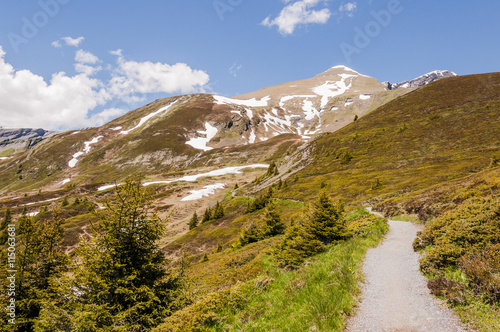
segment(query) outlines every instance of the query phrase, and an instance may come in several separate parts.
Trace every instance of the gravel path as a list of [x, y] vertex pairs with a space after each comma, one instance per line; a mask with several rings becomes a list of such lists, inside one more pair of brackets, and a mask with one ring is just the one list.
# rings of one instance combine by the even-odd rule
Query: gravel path
[[413, 251], [412, 244], [417, 232], [423, 227], [407, 222], [389, 220], [390, 230], [383, 243], [379, 247], [369, 250], [365, 259], [363, 270], [365, 277], [365, 283], [362, 290], [362, 300], [357, 309], [356, 315], [349, 320], [346, 331], [363, 332], [371, 331], [375, 332], [382, 331], [431, 331], [442, 332], [466, 331], [457, 316], [440, 300], [431, 295], [427, 287], [426, 279], [419, 271], [418, 254]]

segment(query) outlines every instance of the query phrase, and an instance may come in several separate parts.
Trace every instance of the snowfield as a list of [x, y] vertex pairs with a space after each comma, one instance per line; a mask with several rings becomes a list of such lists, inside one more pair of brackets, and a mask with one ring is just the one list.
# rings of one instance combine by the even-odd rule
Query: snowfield
[[268, 101], [271, 99], [269, 95], [265, 97], [260, 100], [258, 100], [254, 98], [247, 100], [242, 100], [234, 99], [216, 95], [213, 95], [214, 100], [215, 98], [216, 104], [222, 105], [225, 104], [234, 104], [242, 106], [251, 107], [267, 107], [268, 105]]
[[[157, 184], [168, 184], [174, 182], [179, 182], [183, 181], [188, 182], [193, 182], [202, 177], [207, 177], [220, 176], [228, 174], [237, 174], [241, 173], [240, 171], [246, 168], [267, 168], [270, 166], [266, 164], [251, 164], [253, 165], [240, 166], [236, 166], [228, 167], [208, 172], [193, 175], [185, 176], [181, 178], [174, 179], [162, 181], [148, 182], [144, 183], [143, 186], [147, 186]], [[118, 185], [112, 184], [114, 185], [107, 185], [99, 187], [97, 191], [101, 191], [113, 188]]]
[[359, 96], [360, 100], [367, 100], [371, 98], [371, 95], [363, 94]]
[[348, 85], [345, 84], [346, 79], [357, 76], [358, 75], [339, 74], [341, 81], [328, 81], [322, 85], [317, 87], [313, 88], [313, 92], [318, 95], [322, 96], [321, 101], [321, 108], [325, 107], [330, 99], [336, 96], [342, 95], [343, 94], [352, 87], [352, 82]]
[[133, 128], [125, 131], [121, 131], [120, 134], [126, 135], [142, 126], [144, 124], [149, 120], [154, 117], [160, 114], [161, 113], [169, 111], [174, 104], [177, 103], [177, 100], [168, 105], [161, 108], [155, 112], [152, 113], [146, 116], [141, 119], [138, 125], [137, 125]]
[[203, 189], [199, 190], [190, 191], [191, 194], [181, 199], [181, 201], [190, 201], [202, 199], [205, 196], [207, 196], [215, 194], [215, 190], [225, 188], [226, 185], [223, 183], [215, 183], [217, 184], [205, 186]]
[[98, 143], [101, 138], [103, 138], [103, 136], [99, 136], [94, 138], [90, 141], [84, 142], [84, 147], [83, 151], [78, 152], [74, 154], [73, 153], [72, 159], [68, 162], [68, 166], [72, 168], [74, 168], [78, 162], [78, 158], [83, 155], [89, 153], [91, 149], [91, 145]]
[[213, 149], [212, 147], [208, 147], [207, 145], [210, 141], [211, 139], [215, 137], [218, 131], [216, 127], [211, 126], [207, 121], [205, 124], [205, 131], [196, 131], [200, 134], [205, 135], [207, 137], [193, 138], [185, 143], [197, 149], [203, 150], [204, 151], [208, 151]]

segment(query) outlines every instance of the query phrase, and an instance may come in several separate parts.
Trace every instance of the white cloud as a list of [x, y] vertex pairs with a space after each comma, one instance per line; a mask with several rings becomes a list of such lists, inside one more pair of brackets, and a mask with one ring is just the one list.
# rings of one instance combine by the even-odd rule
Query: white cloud
[[[326, 8], [319, 10], [312, 10], [311, 8], [316, 7], [323, 0], [300, 0], [284, 7], [280, 13], [276, 18], [272, 19], [268, 17], [261, 22], [262, 25], [270, 27], [277, 26], [281, 34], [288, 35], [293, 33], [297, 26], [307, 24], [323, 24], [327, 23], [331, 15], [330, 9]], [[288, 3], [292, 0], [285, 0], [285, 3]]]
[[57, 48], [61, 48], [62, 47], [62, 43], [60, 42], [64, 42], [65, 45], [68, 46], [78, 47], [84, 39], [84, 37], [79, 37], [75, 38], [69, 37], [64, 37], [51, 43], [52, 46]]
[[88, 118], [89, 111], [100, 105], [104, 105], [110, 98], [102, 83], [83, 74], [79, 74], [71, 77], [62, 72], [54, 74], [48, 84], [42, 77], [27, 70], [15, 71], [11, 65], [5, 62], [4, 57], [5, 53], [0, 46], [0, 125], [4, 127], [39, 127], [50, 129], [91, 126], [97, 124]]
[[69, 37], [63, 37], [62, 39], [66, 44], [67, 46], [71, 46], [78, 47], [80, 44], [84, 39], [84, 37], [73, 38]]
[[240, 65], [237, 65], [235, 62], [229, 69], [229, 73], [235, 77], [237, 77], [237, 72], [244, 66]]
[[[172, 65], [162, 63], [127, 61], [123, 56], [121, 50], [111, 52], [118, 56], [117, 64], [118, 64], [113, 77], [110, 82], [110, 92], [117, 97], [126, 97], [138, 93], [142, 94], [153, 93], [187, 93], [203, 91], [203, 86], [207, 84], [209, 80], [209, 75], [200, 70], [194, 70], [184, 63], [179, 63]], [[132, 100], [136, 100], [136, 96], [132, 96]]]
[[352, 17], [354, 16], [354, 12], [357, 7], [357, 6], [356, 2], [352, 2], [340, 6], [339, 9], [339, 10], [341, 13], [345, 13], [348, 17]]
[[[63, 72], [53, 74], [49, 82], [28, 70], [16, 70], [4, 60], [5, 53], [0, 45], [0, 126], [11, 128], [26, 127], [52, 129], [70, 129], [94, 126], [99, 126], [127, 111], [121, 108], [111, 108], [105, 106], [121, 104], [120, 100], [131, 102], [141, 101], [144, 97], [139, 94], [189, 92], [202, 91], [204, 85], [208, 83], [209, 77], [204, 71], [191, 69], [187, 64], [170, 65], [161, 63], [126, 61], [121, 54], [116, 64], [107, 66], [113, 77], [108, 81], [91, 76], [103, 69], [95, 65], [102, 62], [97, 56], [82, 50], [76, 52], [75, 65], [76, 75], [70, 76]], [[97, 109], [105, 109], [98, 113]]]
[[100, 66], [95, 67], [90, 65], [94, 65], [100, 62], [100, 59], [92, 53], [82, 50], [78, 50], [75, 55], [75, 71], [79, 73], [83, 73], [88, 76], [92, 76], [98, 72], [102, 69]]
[[80, 49], [80, 50], [77, 51], [75, 55], [75, 61], [79, 63], [90, 64], [95, 64], [100, 61], [98, 57], [91, 53]]

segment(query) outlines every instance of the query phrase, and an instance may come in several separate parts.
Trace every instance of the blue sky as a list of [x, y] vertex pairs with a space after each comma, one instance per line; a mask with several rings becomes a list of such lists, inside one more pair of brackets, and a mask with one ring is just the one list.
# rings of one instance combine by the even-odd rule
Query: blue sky
[[311, 77], [336, 65], [343, 64], [381, 81], [397, 82], [413, 78], [436, 69], [448, 69], [460, 75], [499, 71], [500, 47], [500, 2], [496, 0], [425, 1], [421, 0], [326, 0], [153, 0], [143, 1], [47, 0], [33, 1], [3, 0], [0, 18], [0, 126], [7, 127], [25, 126], [64, 129], [98, 125], [157, 98], [200, 91], [230, 96], [238, 95], [283, 82]]

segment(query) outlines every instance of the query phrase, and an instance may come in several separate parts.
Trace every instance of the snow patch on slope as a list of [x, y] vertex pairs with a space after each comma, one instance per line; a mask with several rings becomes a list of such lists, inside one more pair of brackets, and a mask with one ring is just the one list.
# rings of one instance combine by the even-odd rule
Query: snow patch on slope
[[320, 118], [320, 114], [313, 106], [313, 102], [306, 99], [303, 104], [303, 110], [305, 115], [305, 119], [308, 120], [312, 120], [316, 115], [319, 119]]
[[340, 74], [338, 75], [342, 77], [340, 81], [328, 81], [322, 85], [317, 87], [313, 88], [313, 92], [321, 96], [322, 96], [321, 101], [321, 108], [325, 107], [330, 99], [336, 96], [343, 94], [352, 87], [352, 82], [348, 85], [345, 83], [346, 79], [351, 77], [355, 77], [358, 75]]
[[215, 137], [218, 131], [216, 127], [211, 126], [207, 121], [205, 124], [205, 131], [196, 131], [200, 134], [205, 135], [207, 137], [193, 138], [185, 143], [197, 149], [203, 150], [204, 151], [208, 151], [213, 149], [212, 147], [208, 147], [207, 145], [210, 141], [211, 139]]
[[180, 200], [182, 201], [190, 201], [202, 199], [205, 196], [207, 196], [215, 194], [215, 190], [225, 188], [226, 185], [223, 183], [215, 183], [217, 184], [205, 186], [203, 189], [199, 190], [190, 191], [191, 195], [185, 197]]
[[318, 97], [315, 95], [291, 95], [289, 96], [285, 96], [280, 99], [279, 106], [283, 109], [286, 102], [295, 98], [311, 98]]
[[142, 118], [141, 119], [138, 125], [137, 125], [133, 128], [125, 131], [121, 131], [120, 134], [126, 135], [142, 126], [144, 124], [149, 120], [154, 117], [166, 111], [169, 111], [172, 106], [178, 101], [176, 100], [168, 105], [161, 108], [155, 112], [151, 113], [148, 115]]
[[366, 94], [363, 94], [359, 96], [360, 100], [367, 100], [371, 98], [371, 96]]
[[[170, 180], [150, 182], [144, 183], [143, 186], [147, 186], [157, 184], [167, 184], [175, 182], [193, 182], [202, 177], [207, 177], [220, 176], [228, 174], [239, 174], [242, 169], [249, 168], [267, 168], [270, 166], [266, 164], [252, 164], [252, 165], [228, 167], [208, 172], [193, 175], [185, 176], [184, 177]], [[107, 185], [99, 187], [98, 191], [106, 190], [122, 184], [114, 185]]]
[[226, 104], [234, 104], [249, 107], [264, 107], [268, 106], [268, 101], [271, 99], [269, 95], [265, 97], [260, 100], [258, 100], [254, 98], [247, 100], [242, 100], [234, 99], [216, 95], [213, 95], [214, 100], [215, 98], [216, 103], [221, 105]]
[[78, 152], [74, 154], [72, 159], [69, 161], [68, 166], [72, 168], [74, 168], [78, 162], [78, 158], [83, 155], [89, 153], [91, 149], [91, 145], [98, 143], [99, 141], [103, 136], [99, 136], [94, 138], [90, 141], [84, 142], [85, 147], [84, 147], [83, 151]]

